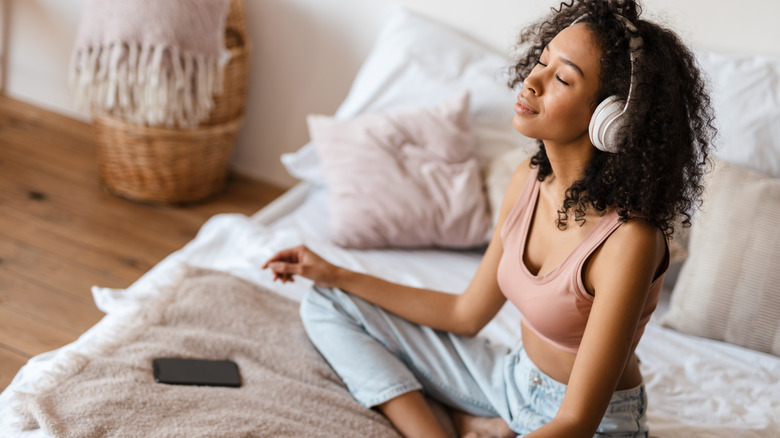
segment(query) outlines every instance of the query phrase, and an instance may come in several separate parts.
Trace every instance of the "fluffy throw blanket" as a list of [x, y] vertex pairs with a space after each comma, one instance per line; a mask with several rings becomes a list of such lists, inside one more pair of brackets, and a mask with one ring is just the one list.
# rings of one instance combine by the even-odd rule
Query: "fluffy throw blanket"
[[[28, 429], [40, 428], [57, 437], [127, 436], [250, 437], [398, 437], [397, 432], [384, 417], [375, 411], [363, 408], [353, 399], [340, 380], [311, 344], [300, 322], [297, 303], [239, 278], [221, 272], [191, 268], [178, 285], [151, 299], [138, 314], [127, 316], [125, 326], [118, 330], [112, 344], [96, 346], [89, 355], [73, 356], [54, 373], [44, 387], [30, 394], [18, 394], [19, 408]], [[238, 364], [242, 380], [241, 388], [168, 385], [154, 382], [152, 360], [156, 357], [176, 357], [214, 359], [231, 359]]]
[[136, 124], [177, 126], [194, 126], [207, 117], [213, 105], [213, 94], [219, 92], [222, 84], [222, 70], [230, 54], [224, 48], [224, 30], [229, 0], [87, 0], [82, 14], [70, 68], [70, 80], [80, 107], [104, 112]]

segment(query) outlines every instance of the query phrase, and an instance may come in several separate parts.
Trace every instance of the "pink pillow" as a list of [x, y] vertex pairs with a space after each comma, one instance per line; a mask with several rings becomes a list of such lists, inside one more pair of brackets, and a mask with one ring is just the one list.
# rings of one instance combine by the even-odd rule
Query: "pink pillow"
[[323, 175], [329, 194], [330, 229], [334, 243], [345, 247], [362, 249], [388, 247], [473, 247], [487, 242], [491, 225], [477, 160], [474, 155], [474, 142], [469, 119], [469, 94], [465, 92], [437, 106], [363, 115], [347, 120], [318, 115], [308, 116], [309, 132], [321, 161]]

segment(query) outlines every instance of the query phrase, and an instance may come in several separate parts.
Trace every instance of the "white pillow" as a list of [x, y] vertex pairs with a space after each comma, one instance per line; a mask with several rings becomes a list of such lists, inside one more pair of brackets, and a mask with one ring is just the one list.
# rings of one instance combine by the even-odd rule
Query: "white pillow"
[[294, 152], [282, 154], [280, 158], [282, 163], [289, 174], [295, 178], [317, 184], [323, 185], [324, 181], [319, 159], [316, 151], [312, 142], [309, 142]]
[[[334, 116], [343, 120], [357, 115], [401, 108], [435, 105], [464, 90], [470, 91], [471, 99], [469, 110], [476, 142], [476, 155], [481, 165], [485, 165], [491, 158], [508, 149], [526, 144], [531, 140], [517, 133], [512, 126], [515, 92], [507, 87], [509, 59], [465, 35], [402, 8], [394, 8], [388, 15], [375, 43], [355, 79], [348, 95]], [[282, 161], [290, 175], [316, 183], [323, 183], [315, 148], [309, 143], [296, 152], [282, 156]]]
[[725, 161], [755, 170], [774, 177], [780, 177], [780, 60], [763, 56], [738, 56], [724, 55], [701, 51], [696, 54], [702, 69], [711, 80], [712, 86], [711, 95], [716, 117], [715, 123], [720, 133], [713, 143], [716, 149], [714, 155]]

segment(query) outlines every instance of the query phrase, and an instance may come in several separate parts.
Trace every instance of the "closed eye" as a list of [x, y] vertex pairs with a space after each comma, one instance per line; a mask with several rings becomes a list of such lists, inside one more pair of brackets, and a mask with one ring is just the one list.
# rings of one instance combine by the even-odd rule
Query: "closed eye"
[[[567, 86], [571, 85], [570, 84], [562, 79], [559, 75], [556, 74], [555, 77], [559, 82]], [[537, 60], [536, 63], [537, 65], [541, 65], [543, 67], [547, 67], [547, 64], [544, 63], [539, 60]]]

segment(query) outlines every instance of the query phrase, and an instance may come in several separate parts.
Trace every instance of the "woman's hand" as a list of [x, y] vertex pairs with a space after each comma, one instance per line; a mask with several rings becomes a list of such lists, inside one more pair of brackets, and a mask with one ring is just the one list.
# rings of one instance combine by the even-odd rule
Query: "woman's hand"
[[278, 279], [285, 283], [289, 281], [294, 281], [293, 275], [300, 275], [313, 281], [320, 286], [329, 287], [337, 287], [336, 282], [342, 269], [326, 261], [305, 246], [302, 245], [297, 247], [286, 249], [279, 252], [273, 256], [263, 265], [263, 269], [270, 268], [274, 274], [274, 281]]

